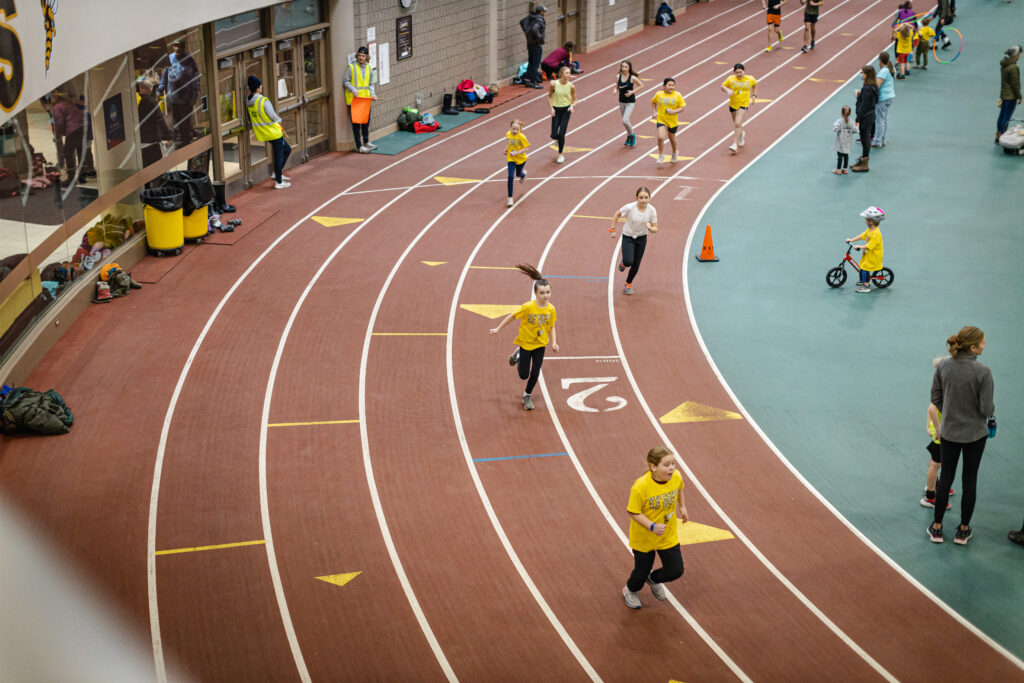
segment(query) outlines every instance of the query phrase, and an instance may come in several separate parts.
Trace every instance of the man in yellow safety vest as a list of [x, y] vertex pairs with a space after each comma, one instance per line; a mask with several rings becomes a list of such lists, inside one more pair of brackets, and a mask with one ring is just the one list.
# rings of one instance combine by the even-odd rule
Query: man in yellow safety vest
[[373, 83], [374, 77], [374, 71], [369, 62], [369, 49], [365, 46], [359, 46], [356, 55], [356, 61], [348, 65], [347, 77], [344, 82], [346, 103], [349, 108], [349, 114], [352, 125], [356, 150], [361, 153], [369, 153], [378, 148], [369, 141], [369, 117], [367, 113], [365, 122], [356, 123], [353, 118], [352, 103], [356, 97], [377, 100]]
[[249, 75], [247, 84], [250, 94], [247, 100], [248, 117], [257, 140], [271, 143], [274, 168], [275, 189], [282, 189], [290, 187], [290, 179], [282, 173], [284, 167], [291, 150], [290, 146], [285, 139], [280, 116], [276, 113], [270, 100], [262, 94], [262, 85], [260, 79], [253, 75]]

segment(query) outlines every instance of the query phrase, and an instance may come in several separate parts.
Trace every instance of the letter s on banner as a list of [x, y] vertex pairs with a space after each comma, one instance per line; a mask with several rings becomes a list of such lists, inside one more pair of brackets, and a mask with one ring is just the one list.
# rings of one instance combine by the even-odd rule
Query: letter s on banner
[[16, 32], [8, 23], [17, 15], [15, 0], [0, 0], [0, 14], [4, 15], [0, 25], [0, 68], [3, 72], [0, 78], [0, 108], [7, 112], [14, 110], [20, 100], [24, 85], [24, 64], [21, 43]]

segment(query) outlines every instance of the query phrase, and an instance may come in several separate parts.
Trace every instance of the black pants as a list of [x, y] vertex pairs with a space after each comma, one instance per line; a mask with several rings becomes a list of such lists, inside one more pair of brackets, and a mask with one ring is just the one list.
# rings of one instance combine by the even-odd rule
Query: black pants
[[[649, 575], [654, 583], [666, 583], [680, 578], [684, 572], [684, 565], [679, 544], [664, 550], [644, 552], [633, 550], [635, 565], [626, 585], [631, 592], [639, 592], [643, 587]], [[661, 568], [652, 572], [656, 552], [663, 562]], [[675, 518], [669, 523], [676, 523]]]
[[542, 346], [532, 350], [526, 350], [520, 347], [517, 367], [520, 378], [527, 381], [525, 392], [527, 394], [532, 394], [539, 377], [546, 347]]
[[170, 106], [174, 135], [179, 148], [187, 145], [194, 139], [193, 120], [192, 115], [193, 107], [191, 103], [187, 102], [171, 102]]
[[875, 129], [875, 118], [873, 114], [872, 116], [861, 119], [859, 123], [859, 130], [862, 147], [862, 157], [869, 158], [871, 146], [871, 141], [874, 135]]
[[549, 80], [556, 80], [559, 72], [562, 67], [567, 65], [564, 59], [558, 66], [552, 67], [542, 62], [540, 67]]
[[522, 80], [525, 82], [530, 82], [539, 84], [540, 80], [540, 76], [538, 72], [542, 60], [543, 46], [538, 44], [531, 44], [527, 43], [528, 61], [527, 70]]
[[837, 169], [841, 170], [848, 167], [849, 155], [845, 153], [837, 152]]
[[86, 145], [83, 157], [83, 146], [85, 143], [84, 137], [87, 129], [83, 126], [67, 134], [64, 139], [63, 144], [65, 166], [71, 174], [77, 169], [79, 160], [83, 160], [82, 165], [82, 170], [86, 172], [90, 172], [94, 170], [91, 150], [91, 146]]
[[623, 235], [622, 240], [622, 264], [630, 269], [627, 277], [626, 282], [631, 284], [636, 276], [640, 266], [646, 246], [647, 236], [633, 237]]
[[143, 144], [141, 148], [141, 152], [143, 167], [148, 166], [162, 159], [162, 150], [159, 143], [151, 143], [149, 144]]
[[560, 155], [563, 151], [570, 116], [569, 107], [553, 107], [555, 113], [552, 117], [551, 124], [551, 139], [556, 140], [558, 144], [558, 151]]
[[962, 452], [964, 461], [962, 475], [961, 524], [968, 527], [972, 518], [976, 500], [977, 477], [987, 437], [983, 437], [977, 441], [969, 443], [953, 442], [943, 438], [940, 444], [941, 463], [940, 477], [936, 494], [934, 521], [937, 525], [942, 523], [949, 497], [949, 491], [955, 478], [958, 463]]

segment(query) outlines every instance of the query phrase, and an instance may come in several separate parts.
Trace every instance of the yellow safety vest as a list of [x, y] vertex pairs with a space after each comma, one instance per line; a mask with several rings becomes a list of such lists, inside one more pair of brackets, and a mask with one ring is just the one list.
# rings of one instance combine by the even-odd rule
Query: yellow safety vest
[[[365, 68], [361, 68], [357, 61], [350, 64], [350, 83], [357, 88], [359, 97], [371, 97], [369, 89], [372, 75], [372, 68], [369, 63], [364, 65]], [[351, 91], [346, 88], [345, 92], [346, 104], [350, 106], [355, 96]]]
[[257, 140], [262, 141], [270, 141], [283, 137], [283, 130], [279, 123], [272, 121], [265, 112], [264, 103], [268, 99], [262, 95], [257, 95], [252, 104], [247, 106], [248, 114], [252, 128]]

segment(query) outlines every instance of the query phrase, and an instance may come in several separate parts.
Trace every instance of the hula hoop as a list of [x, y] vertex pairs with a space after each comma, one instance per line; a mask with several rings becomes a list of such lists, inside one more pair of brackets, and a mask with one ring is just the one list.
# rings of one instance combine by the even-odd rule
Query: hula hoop
[[929, 10], [929, 11], [918, 13], [912, 16], [902, 20], [898, 19], [899, 18], [893, 20], [892, 25], [894, 27], [899, 24], [906, 23], [916, 23], [918, 19], [927, 16], [931, 16], [935, 10]]
[[937, 49], [938, 42], [937, 39], [933, 45], [933, 56], [938, 63], [945, 64], [950, 64], [955, 62], [962, 52], [963, 44], [963, 36], [959, 30], [950, 26], [951, 27], [944, 27], [944, 31], [946, 29], [956, 32], [960, 39], [960, 45], [958, 51], [950, 61], [942, 61], [938, 56]]

